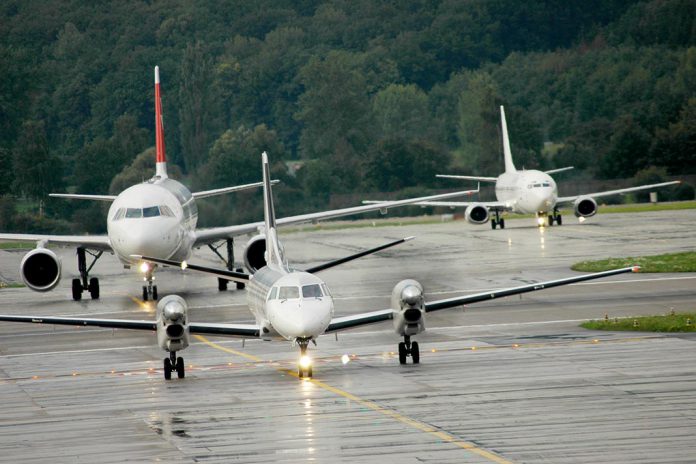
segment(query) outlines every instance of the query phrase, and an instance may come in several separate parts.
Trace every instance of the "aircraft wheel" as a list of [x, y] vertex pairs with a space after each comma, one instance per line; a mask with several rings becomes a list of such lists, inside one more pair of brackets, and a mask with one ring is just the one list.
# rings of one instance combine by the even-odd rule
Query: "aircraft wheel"
[[562, 217], [560, 214], [556, 216], [556, 219], [557, 225], [561, 226], [562, 224]]
[[176, 363], [176, 369], [177, 375], [179, 379], [183, 379], [185, 376], [185, 366], [184, 361], [182, 357], [178, 357]]
[[495, 219], [492, 219], [491, 222], [491, 227], [494, 231], [496, 228], [497, 223]]
[[406, 346], [404, 342], [400, 342], [398, 346], [399, 356], [399, 361], [402, 365], [406, 364], [406, 356], [407, 358], [406, 350]]
[[91, 278], [89, 282], [89, 291], [92, 299], [99, 299], [100, 295], [100, 291], [99, 280], [98, 278]]
[[504, 229], [505, 227], [505, 223], [504, 219], [501, 218], [499, 222], [500, 229]]
[[228, 287], [228, 282], [227, 280], [222, 278], [218, 278], [218, 290], [221, 291], [226, 291]]
[[304, 372], [302, 368], [300, 367], [298, 367], [298, 376], [301, 380], [304, 376]]
[[167, 380], [171, 380], [172, 368], [172, 364], [169, 358], [165, 358], [164, 361], [164, 378]]
[[158, 299], [158, 292], [156, 284], [152, 289], [152, 300], [154, 301]]
[[148, 301], [149, 298], [147, 286], [143, 286], [142, 289], [142, 297], [143, 301]]
[[307, 378], [312, 378], [313, 374], [313, 369], [311, 365], [307, 370], [306, 375]]
[[411, 354], [412, 360], [414, 364], [418, 364], [420, 358], [419, 347], [418, 343], [414, 341], [411, 345]]
[[553, 226], [554, 221], [555, 217], [551, 215], [549, 216], [548, 217], [548, 222], [549, 226]]
[[[245, 284], [242, 282], [236, 282], [236, 288], [239, 290], [241, 290], [245, 288]], [[242, 273], [245, 271], [241, 268], [238, 268], [237, 267], [236, 272]]]
[[82, 285], [80, 281], [80, 279], [73, 279], [72, 282], [72, 296], [74, 301], [79, 301], [81, 300], [82, 292]]

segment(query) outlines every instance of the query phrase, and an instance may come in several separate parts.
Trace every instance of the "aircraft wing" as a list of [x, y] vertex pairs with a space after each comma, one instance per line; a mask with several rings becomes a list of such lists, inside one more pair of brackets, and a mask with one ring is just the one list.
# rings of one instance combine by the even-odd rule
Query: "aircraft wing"
[[[520, 286], [504, 289], [433, 301], [425, 303], [425, 311], [430, 312], [493, 299], [561, 286], [584, 281], [597, 279], [629, 272], [638, 272], [639, 267], [635, 266], [590, 274]], [[393, 319], [394, 315], [394, 309], [386, 309], [332, 319], [325, 333], [330, 333]]]
[[240, 338], [258, 338], [260, 335], [260, 329], [257, 325], [245, 324], [210, 323], [189, 323], [189, 332], [192, 334], [219, 335]]
[[656, 184], [645, 185], [634, 187], [600, 192], [564, 197], [559, 197], [557, 200], [557, 204], [571, 203], [580, 197], [602, 197], [633, 192], [665, 187], [672, 185], [680, 184], [682, 181], [673, 181], [669, 182], [665, 182]]
[[[478, 192], [478, 190], [467, 190], [402, 200], [382, 202], [366, 205], [319, 212], [281, 218], [276, 220], [276, 225], [290, 225], [323, 220], [339, 217], [353, 215], [378, 210], [384, 210], [396, 207], [416, 204], [421, 201], [440, 200], [473, 194]], [[253, 223], [197, 230], [195, 233], [195, 241], [194, 246], [198, 246], [210, 243], [227, 238], [256, 232], [265, 226], [263, 221]]]
[[569, 166], [567, 167], [559, 168], [545, 171], [546, 174], [553, 174], [570, 170], [574, 169], [574, 167], [573, 166]]
[[545, 289], [561, 286], [584, 281], [597, 279], [629, 272], [638, 272], [639, 266], [634, 266], [589, 274], [526, 285], [504, 289], [478, 293], [465, 296], [427, 302], [425, 305], [426, 312], [430, 312], [483, 301]]
[[106, 319], [63, 317], [20, 316], [10, 315], [0, 315], [0, 321], [29, 323], [58, 325], [81, 326], [89, 326], [111, 328], [117, 328], [137, 330], [145, 330], [156, 331], [156, 321], [134, 320]]
[[[415, 206], [424, 206], [447, 207], [453, 208], [458, 207], [467, 207], [474, 204], [483, 206], [489, 209], [494, 210], [507, 211], [512, 209], [510, 205], [500, 202], [460, 202], [452, 201], [454, 202], [446, 201], [424, 201], [422, 202], [414, 203]], [[372, 204], [381, 203], [381, 201], [369, 200], [365, 200], [362, 204]]]
[[441, 178], [457, 179], [464, 180], [472, 180], [482, 182], [496, 182], [498, 178], [494, 177], [471, 176], [457, 175], [447, 175], [437, 174], [436, 177]]
[[[262, 187], [264, 182], [257, 182], [255, 183], [245, 184], [241, 185], [223, 188], [204, 191], [194, 192], [193, 191], [192, 196], [196, 199], [205, 198], [207, 197], [219, 195], [248, 189]], [[274, 180], [270, 183], [275, 184], [279, 182], [278, 180]]]
[[0, 233], [0, 241], [15, 242], [34, 242], [46, 244], [50, 243], [54, 244], [74, 246], [82, 246], [89, 249], [108, 250], [112, 249], [110, 242], [107, 236], [84, 235], [56, 235], [26, 234]]
[[49, 197], [70, 199], [89, 200], [111, 202], [115, 200], [117, 196], [115, 195], [100, 195], [78, 194], [66, 194], [50, 193]]

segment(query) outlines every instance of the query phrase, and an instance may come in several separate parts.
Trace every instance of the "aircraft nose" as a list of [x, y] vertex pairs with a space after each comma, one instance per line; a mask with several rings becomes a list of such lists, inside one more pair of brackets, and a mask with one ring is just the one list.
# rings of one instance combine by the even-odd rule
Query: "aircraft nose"
[[176, 248], [176, 241], [170, 237], [177, 235], [168, 228], [146, 224], [141, 221], [135, 220], [122, 228], [116, 243], [114, 243], [115, 247], [122, 256], [128, 257], [132, 255], [136, 255], [151, 256], [161, 258], [169, 258]]

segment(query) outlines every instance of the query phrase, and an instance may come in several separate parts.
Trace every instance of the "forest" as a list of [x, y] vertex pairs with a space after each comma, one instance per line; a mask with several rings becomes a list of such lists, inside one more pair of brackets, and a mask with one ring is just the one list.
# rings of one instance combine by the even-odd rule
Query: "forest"
[[[171, 175], [198, 191], [260, 180], [260, 152], [267, 151], [273, 163], [273, 175], [282, 181], [276, 191], [280, 216], [344, 205], [346, 198], [414, 194], [461, 186], [435, 179], [436, 172], [496, 176], [502, 169], [498, 105], [505, 105], [516, 166], [547, 169], [572, 165], [577, 168], [559, 179], [561, 188], [564, 179], [630, 179], [654, 181], [696, 173], [696, 6], [695, 0], [532, 0], [525, 2], [506, 0], [292, 0], [110, 1], [0, 0], [0, 229], [4, 232], [104, 232], [104, 205], [47, 198], [49, 192], [113, 194], [154, 174], [154, 65], [160, 66], [166, 146]], [[260, 219], [262, 208], [256, 193], [239, 193], [200, 202], [200, 225], [208, 226]], [[686, 185], [666, 193], [670, 199], [693, 199], [693, 187]]]

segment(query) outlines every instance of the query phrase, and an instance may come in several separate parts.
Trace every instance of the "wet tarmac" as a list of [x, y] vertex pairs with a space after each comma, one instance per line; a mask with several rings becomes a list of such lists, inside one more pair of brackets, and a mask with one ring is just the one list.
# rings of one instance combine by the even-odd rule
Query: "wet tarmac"
[[[289, 343], [197, 337], [183, 355], [187, 365], [186, 379], [164, 381], [160, 364], [165, 353], [156, 346], [154, 333], [0, 323], [0, 462], [328, 462], [471, 463], [693, 462], [696, 451], [696, 365], [695, 336], [586, 331], [577, 326], [584, 319], [696, 310], [696, 274], [631, 274], [435, 313], [425, 321], [429, 330], [419, 337], [422, 364], [400, 366], [394, 353], [399, 340], [388, 323], [321, 338], [311, 352], [315, 359], [314, 380], [298, 380], [294, 374], [297, 352]], [[392, 286], [405, 277], [420, 279], [430, 299], [573, 275], [568, 266], [579, 260], [694, 250], [696, 210], [602, 215], [579, 225], [568, 216], [564, 226], [538, 230], [529, 219], [508, 220], [504, 231], [457, 222], [435, 224], [298, 232], [281, 236], [290, 261], [302, 269], [407, 235], [417, 235], [417, 240], [321, 274], [337, 298], [336, 315], [387, 308]], [[70, 279], [76, 270], [75, 251], [62, 249], [64, 276], [58, 290], [40, 295], [23, 288], [0, 289], [2, 313], [33, 315], [78, 315], [142, 319], [153, 318], [154, 304], [139, 301], [141, 277], [120, 267], [113, 256], [105, 256], [94, 266], [102, 287], [101, 301], [70, 301]], [[160, 295], [177, 292], [188, 298], [192, 320], [250, 322], [243, 292], [218, 292], [215, 279], [168, 269], [157, 274]], [[0, 251], [0, 279], [17, 280], [22, 251]], [[217, 263], [209, 251], [199, 250], [196, 262]], [[240, 256], [244, 240], [238, 240], [236, 251]]]

